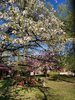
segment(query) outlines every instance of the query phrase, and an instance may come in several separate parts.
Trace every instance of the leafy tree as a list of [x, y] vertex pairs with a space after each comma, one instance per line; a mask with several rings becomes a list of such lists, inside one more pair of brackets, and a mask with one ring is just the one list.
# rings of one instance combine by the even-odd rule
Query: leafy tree
[[71, 40], [72, 40], [72, 44], [70, 45], [72, 45], [72, 49], [71, 49], [64, 55], [65, 56], [60, 58], [63, 59], [64, 58], [64, 60], [62, 60], [62, 63], [65, 65], [66, 63], [66, 67], [71, 70], [75, 70], [74, 65], [74, 60], [75, 56], [74, 52], [75, 48], [74, 37], [75, 32], [74, 23], [75, 19], [74, 14], [74, 10], [73, 6], [74, 8], [73, 4], [73, 0], [66, 0], [66, 2], [65, 3], [60, 5], [57, 11], [58, 15], [57, 15], [64, 23], [64, 27], [61, 27], [65, 30], [63, 31], [66, 31], [66, 37], [65, 35], [66, 41]]

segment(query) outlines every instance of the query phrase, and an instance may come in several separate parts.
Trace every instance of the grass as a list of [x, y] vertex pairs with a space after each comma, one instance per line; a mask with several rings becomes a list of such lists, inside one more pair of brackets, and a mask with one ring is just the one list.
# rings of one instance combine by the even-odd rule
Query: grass
[[[46, 87], [35, 86], [31, 87], [23, 86], [25, 87], [17, 86], [9, 86], [9, 82], [10, 83], [8, 79], [8, 81], [6, 80], [7, 81], [0, 80], [0, 100], [75, 100], [75, 77], [69, 76], [59, 76], [57, 72], [51, 72], [50, 76], [48, 76], [50, 77], [45, 79], [46, 85]], [[6, 92], [6, 95], [5, 96], [1, 93]], [[3, 90], [7, 89], [5, 88], [8, 87], [7, 90], [8, 91], [1, 91]], [[36, 77], [38, 77], [37, 75]], [[40, 75], [39, 77], [41, 77]], [[42, 78], [44, 78], [43, 76]]]
[[51, 88], [53, 90], [53, 94], [58, 96], [59, 100], [75, 100], [75, 87], [74, 83], [71, 83], [63, 81], [47, 81], [47, 86]]

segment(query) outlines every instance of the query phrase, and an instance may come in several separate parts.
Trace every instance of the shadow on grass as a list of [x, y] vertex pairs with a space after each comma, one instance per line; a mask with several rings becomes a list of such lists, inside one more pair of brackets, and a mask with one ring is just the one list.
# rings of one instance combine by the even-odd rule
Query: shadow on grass
[[6, 79], [8, 80], [5, 80], [1, 82], [2, 86], [0, 88], [0, 94], [1, 92], [0, 100], [10, 100], [10, 97], [9, 88], [12, 82], [11, 79]]
[[55, 95], [52, 91], [52, 89], [48, 87], [38, 87], [38, 89], [42, 92], [44, 96], [43, 99], [40, 100], [60, 100], [60, 96], [59, 95]]
[[49, 94], [47, 94], [48, 92], [48, 88], [46, 88], [38, 87], [38, 88], [44, 95], [44, 99], [42, 100], [47, 100]]
[[[30, 86], [30, 88], [38, 88], [43, 95], [42, 95], [38, 93], [36, 96], [36, 100], [60, 100], [61, 96], [59, 95], [57, 95], [53, 93], [53, 89], [49, 87], [45, 87], [39, 86], [35, 85], [37, 86]], [[29, 88], [29, 87], [28, 86], [28, 88]]]
[[36, 78], [44, 78], [46, 76], [43, 74], [39, 75], [34, 75], [31, 77]]
[[10, 100], [10, 97], [8, 96], [0, 96], [0, 100]]
[[54, 75], [53, 77], [49, 78], [49, 80], [56, 81], [63, 81], [71, 83], [75, 83], [75, 77], [73, 76], [60, 75]]

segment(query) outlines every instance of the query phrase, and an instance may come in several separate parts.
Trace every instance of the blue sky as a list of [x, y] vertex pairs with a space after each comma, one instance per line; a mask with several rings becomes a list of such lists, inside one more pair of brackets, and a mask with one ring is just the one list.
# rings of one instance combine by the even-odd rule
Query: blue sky
[[57, 9], [58, 5], [65, 2], [65, 0], [47, 0], [45, 1], [52, 3], [50, 4], [54, 5], [54, 8]]
[[3, 18], [0, 18], [0, 25], [4, 24], [8, 22], [10, 22], [10, 20], [7, 20]]

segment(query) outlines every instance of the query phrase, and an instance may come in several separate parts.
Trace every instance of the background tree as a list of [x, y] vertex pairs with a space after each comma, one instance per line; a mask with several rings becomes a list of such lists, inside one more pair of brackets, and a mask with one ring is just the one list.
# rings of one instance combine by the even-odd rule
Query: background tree
[[[64, 27], [61, 28], [65, 31], [66, 31], [66, 33], [65, 37], [68, 42], [69, 45], [69, 42], [71, 42], [71, 45], [68, 46], [72, 46], [72, 47], [69, 52], [68, 50], [67, 52], [64, 56], [64, 61], [61, 62], [65, 64], [67, 68], [74, 70], [74, 61], [75, 55], [74, 57], [75, 53], [74, 55], [75, 48], [74, 37], [75, 30], [74, 25], [75, 18], [74, 15], [74, 10], [73, 6], [74, 8], [73, 4], [73, 0], [66, 0], [65, 3], [60, 5], [57, 11], [58, 16], [57, 14], [57, 16], [64, 22]], [[71, 40], [69, 41], [67, 40]], [[72, 43], [71, 41], [72, 40]], [[63, 57], [62, 58], [63, 60]]]

